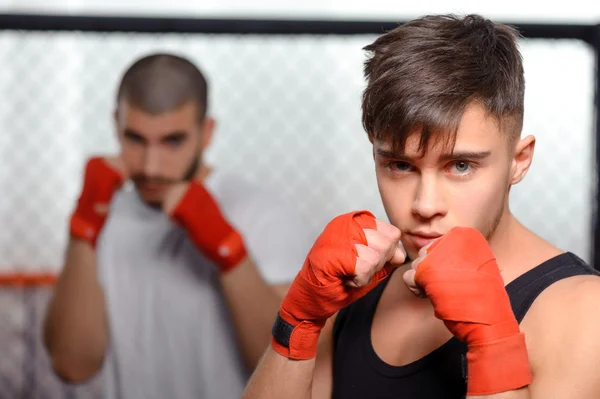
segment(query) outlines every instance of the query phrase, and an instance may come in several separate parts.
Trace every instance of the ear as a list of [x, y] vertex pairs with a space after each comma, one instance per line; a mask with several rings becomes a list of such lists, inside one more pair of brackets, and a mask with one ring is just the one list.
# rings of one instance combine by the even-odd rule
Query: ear
[[510, 184], [512, 185], [517, 184], [525, 177], [530, 167], [533, 158], [535, 146], [535, 137], [530, 135], [518, 141], [515, 146], [512, 164]]
[[202, 124], [201, 131], [202, 136], [201, 139], [201, 150], [205, 150], [210, 144], [212, 140], [214, 131], [216, 124], [216, 120], [212, 118], [208, 117], [204, 119]]

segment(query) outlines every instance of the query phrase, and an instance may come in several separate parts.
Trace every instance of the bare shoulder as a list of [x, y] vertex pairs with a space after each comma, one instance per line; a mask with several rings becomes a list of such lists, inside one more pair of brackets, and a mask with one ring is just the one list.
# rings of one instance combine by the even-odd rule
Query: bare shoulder
[[[559, 348], [563, 348], [567, 351], [576, 351], [578, 346], [582, 346], [583, 351], [590, 340], [596, 340], [595, 336], [600, 328], [600, 277], [595, 275], [581, 275], [563, 279], [553, 284], [542, 292], [533, 304], [521, 324], [521, 328], [526, 335], [532, 363], [542, 364], [554, 356], [561, 356]], [[589, 350], [593, 349], [590, 345]]]
[[600, 276], [594, 275], [579, 275], [560, 280], [554, 283], [542, 292], [532, 306], [527, 315], [547, 318], [566, 317], [571, 317], [574, 315], [569, 310], [581, 309], [592, 306], [596, 308], [600, 305], [600, 301], [594, 301], [594, 299], [600, 299]]
[[585, 275], [566, 278], [551, 285], [537, 298], [521, 324], [521, 328], [526, 338], [530, 362], [534, 376], [534, 383], [530, 386], [531, 398], [572, 397], [587, 399], [600, 397], [600, 381], [593, 370], [597, 370], [600, 365], [600, 342], [597, 338], [597, 332], [600, 328], [600, 277]]
[[[579, 275], [560, 280], [544, 290], [534, 302], [522, 323], [522, 327], [531, 334], [535, 334], [537, 329], [545, 335], [549, 332], [547, 325], [561, 324], [568, 322], [586, 323], [596, 319], [600, 320], [600, 276], [592, 275]], [[569, 323], [569, 327], [574, 325]]]

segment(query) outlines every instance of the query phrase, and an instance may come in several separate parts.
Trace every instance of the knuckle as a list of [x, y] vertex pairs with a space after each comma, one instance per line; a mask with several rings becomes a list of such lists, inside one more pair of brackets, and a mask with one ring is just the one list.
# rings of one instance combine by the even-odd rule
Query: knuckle
[[358, 258], [362, 258], [364, 257], [368, 247], [364, 246], [366, 245], [359, 244], [355, 244], [355, 247], [357, 255]]
[[354, 279], [354, 280], [356, 287], [361, 287], [367, 284], [367, 280], [368, 281], [365, 275], [357, 275]]
[[380, 244], [381, 238], [379, 233], [373, 230], [364, 230], [365, 235], [367, 239], [367, 243], [368, 247], [372, 248], [377, 250], [380, 246]]
[[392, 226], [393, 228], [390, 235], [392, 241], [398, 242], [401, 238], [401, 230], [394, 226]]
[[379, 256], [387, 258], [393, 252], [392, 249], [397, 245], [388, 236], [379, 235], [373, 239], [372, 244], [368, 246], [373, 249]]
[[386, 248], [393, 253], [397, 249], [398, 245], [398, 240], [396, 240], [392, 237], [387, 237], [386, 242]]
[[368, 263], [367, 262], [364, 258], [360, 258], [357, 263], [355, 269], [354, 273], [354, 277], [357, 278], [363, 275], [366, 271], [368, 267]]
[[373, 270], [378, 268], [381, 263], [382, 263], [383, 259], [380, 253], [375, 251], [370, 259], [369, 270]]
[[370, 264], [377, 263], [379, 260], [379, 251], [375, 248], [368, 246], [364, 252], [364, 259]]
[[379, 265], [380, 261], [380, 257], [375, 251], [369, 251], [364, 254], [365, 255], [360, 257], [357, 263], [355, 271], [355, 276], [358, 278], [369, 278], [377, 269]]
[[355, 277], [359, 277], [365, 274], [369, 269], [369, 263], [366, 259], [362, 258], [359, 258], [356, 265], [355, 269], [354, 274]]
[[389, 223], [383, 223], [381, 227], [381, 232], [386, 236], [393, 240], [394, 239], [399, 239], [400, 235], [401, 234], [399, 229], [395, 226]]

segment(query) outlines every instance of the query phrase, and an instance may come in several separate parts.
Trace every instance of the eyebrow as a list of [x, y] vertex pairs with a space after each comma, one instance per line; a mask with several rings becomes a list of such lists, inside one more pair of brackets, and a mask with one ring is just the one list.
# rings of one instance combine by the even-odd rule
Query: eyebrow
[[164, 135], [161, 139], [166, 139], [181, 138], [185, 138], [188, 134], [186, 131], [180, 130], [176, 130]]
[[[163, 135], [160, 139], [161, 140], [167, 140], [177, 138], [183, 138], [187, 137], [188, 133], [186, 131], [180, 130], [177, 130], [170, 132]], [[143, 135], [132, 129], [128, 127], [127, 126], [124, 130], [124, 135], [129, 136], [134, 136], [139, 138], [143, 140], [147, 140], [143, 137]]]
[[[461, 159], [476, 160], [481, 160], [486, 158], [491, 155], [491, 151], [462, 151], [446, 154], [439, 157], [440, 161], [444, 161]], [[402, 153], [395, 152], [379, 148], [376, 148], [375, 151], [378, 156], [385, 158], [401, 160], [411, 160], [411, 158]]]
[[460, 159], [477, 160], [481, 160], [486, 158], [491, 155], [491, 151], [464, 151], [460, 152], [456, 152], [449, 154], [442, 155], [439, 160], [453, 160]]
[[124, 134], [126, 135], [141, 136], [141, 134], [140, 134], [133, 129], [126, 127], [124, 130]]

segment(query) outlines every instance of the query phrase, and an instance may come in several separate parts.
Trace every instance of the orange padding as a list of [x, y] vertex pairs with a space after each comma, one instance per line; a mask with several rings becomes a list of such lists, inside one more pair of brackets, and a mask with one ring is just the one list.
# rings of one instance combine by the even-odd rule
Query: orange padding
[[0, 273], [0, 290], [2, 286], [7, 287], [32, 287], [51, 286], [56, 283], [57, 277], [55, 274], [47, 273]]

